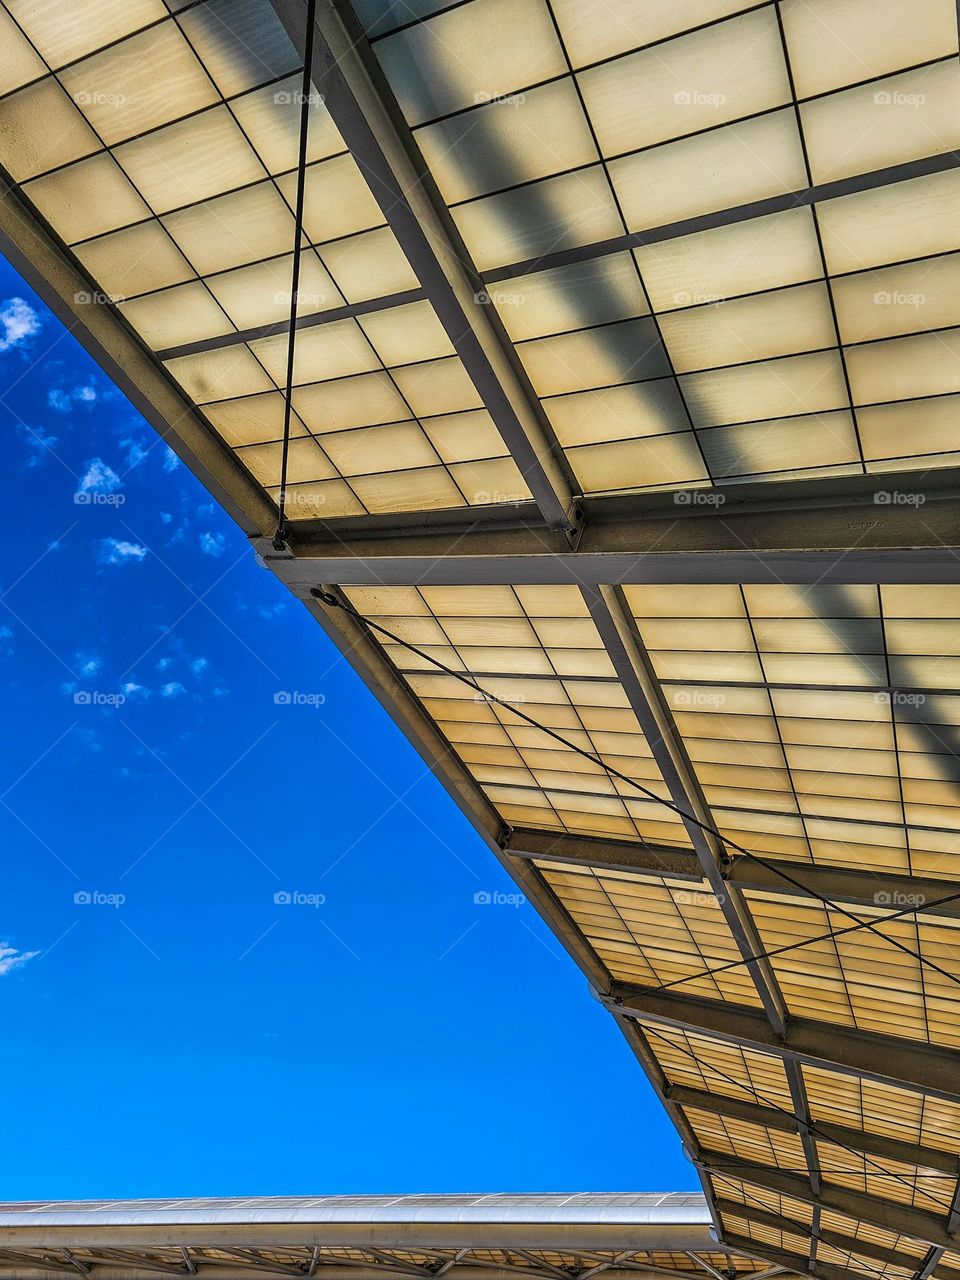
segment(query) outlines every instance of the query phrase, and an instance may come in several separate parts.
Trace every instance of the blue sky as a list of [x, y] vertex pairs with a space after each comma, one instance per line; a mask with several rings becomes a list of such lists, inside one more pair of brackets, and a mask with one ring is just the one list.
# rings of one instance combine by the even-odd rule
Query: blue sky
[[[0, 766], [0, 833], [7, 867], [0, 919], [0, 1005], [9, 1065], [0, 1099], [0, 1198], [432, 1191], [695, 1189], [696, 1176], [614, 1023], [589, 996], [582, 977], [529, 905], [475, 905], [476, 892], [514, 888], [446, 795], [310, 617], [254, 559], [244, 537], [15, 273], [0, 260], [0, 406], [7, 443], [7, 532], [0, 615], [0, 671], [5, 707]], [[276, 705], [276, 692], [317, 694], [308, 704]], [[304, 901], [276, 904], [275, 893], [299, 894]]]

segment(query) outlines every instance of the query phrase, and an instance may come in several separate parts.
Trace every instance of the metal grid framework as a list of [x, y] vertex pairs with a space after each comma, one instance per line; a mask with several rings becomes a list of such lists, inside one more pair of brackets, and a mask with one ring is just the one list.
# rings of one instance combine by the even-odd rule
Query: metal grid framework
[[[621, 1027], [695, 1161], [723, 1247], [802, 1273], [916, 1280], [960, 1275], [960, 700], [960, 341], [960, 106], [956, 7], [944, 0], [701, 0], [665, 5], [627, 0], [321, 0], [310, 32], [303, 0], [3, 0], [0, 158], [10, 182], [0, 199], [1, 247], [243, 527], [259, 552], [347, 655], [563, 942]], [[300, 67], [310, 41], [313, 59], [284, 548], [275, 550], [297, 171]], [[553, 1276], [594, 1274], [558, 1255], [545, 1268]], [[441, 1274], [451, 1258], [416, 1257], [415, 1273]]]
[[154, 1275], [207, 1276], [212, 1280], [245, 1280], [259, 1273], [331, 1280], [383, 1280], [451, 1276], [453, 1280], [589, 1280], [603, 1273], [605, 1280], [640, 1280], [647, 1275], [697, 1280], [767, 1280], [784, 1269], [720, 1245], [712, 1238], [709, 1209], [700, 1195], [674, 1193], [625, 1195], [528, 1195], [277, 1198], [116, 1202], [60, 1202], [0, 1205], [0, 1275], [37, 1280], [64, 1273], [113, 1280], [150, 1280]]

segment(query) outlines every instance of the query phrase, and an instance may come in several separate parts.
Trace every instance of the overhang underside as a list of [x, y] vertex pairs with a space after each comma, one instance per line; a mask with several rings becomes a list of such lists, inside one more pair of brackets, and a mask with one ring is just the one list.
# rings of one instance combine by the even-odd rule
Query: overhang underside
[[21, 1276], [28, 1280], [79, 1272], [96, 1280], [147, 1280], [155, 1274], [207, 1276], [214, 1280], [236, 1280], [262, 1273], [333, 1280], [387, 1280], [415, 1276], [425, 1280], [450, 1274], [456, 1280], [584, 1280], [602, 1273], [607, 1280], [637, 1280], [646, 1275], [685, 1280], [757, 1280], [781, 1271], [746, 1251], [729, 1250], [714, 1240], [708, 1206], [699, 1194], [642, 1194], [367, 1196], [3, 1204], [0, 1208], [0, 1276]]
[[[511, 1255], [455, 1257], [470, 1241], [420, 1236], [405, 1273], [547, 1274], [573, 1280], [601, 1271], [698, 1269], [733, 1278], [776, 1266], [820, 1277], [960, 1277], [960, 419], [960, 171], [956, 8], [943, 0], [795, 0], [603, 7], [597, 0], [320, 1], [311, 32], [301, 0], [92, 3], [2, 3], [0, 25], [9, 53], [0, 84], [0, 247], [241, 526], [259, 555], [310, 611], [397, 721], [615, 1016], [698, 1169], [720, 1245], [646, 1255], [537, 1259], [530, 1239]], [[0, 1270], [242, 1270], [397, 1269], [397, 1258], [311, 1256], [320, 1238], [299, 1238], [288, 1257], [169, 1235], [149, 1258], [130, 1235], [108, 1259], [54, 1228], [17, 1259], [14, 1226]], [[309, 124], [284, 547], [275, 550], [299, 125], [304, 104]], [[316, 71], [305, 104], [297, 77], [309, 41]]]

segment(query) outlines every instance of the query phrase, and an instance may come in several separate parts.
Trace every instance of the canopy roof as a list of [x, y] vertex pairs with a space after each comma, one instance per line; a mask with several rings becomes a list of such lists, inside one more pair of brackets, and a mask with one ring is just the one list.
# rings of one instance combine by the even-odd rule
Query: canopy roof
[[704, 1280], [757, 1280], [771, 1271], [766, 1264], [718, 1245], [712, 1237], [707, 1203], [697, 1194], [353, 1196], [57, 1202], [0, 1205], [0, 1276], [15, 1275], [35, 1280], [46, 1274], [77, 1273], [112, 1280], [149, 1280], [153, 1273], [208, 1276], [213, 1280], [231, 1280], [260, 1272], [341, 1280], [376, 1280], [453, 1275], [453, 1280], [574, 1280], [605, 1273], [607, 1280], [639, 1280], [649, 1274]]
[[[725, 1246], [831, 1280], [844, 1274], [907, 1280], [960, 1275], [959, 771], [960, 454], [960, 116], [956, 8], [945, 0], [674, 0], [355, 0], [321, 0], [309, 32], [303, 0], [4, 0], [0, 131], [2, 247], [247, 532], [267, 563], [309, 607], [403, 727], [612, 1010], [695, 1160]], [[276, 548], [301, 113], [310, 116], [284, 546]], [[298, 72], [309, 40], [315, 73], [304, 104]]]

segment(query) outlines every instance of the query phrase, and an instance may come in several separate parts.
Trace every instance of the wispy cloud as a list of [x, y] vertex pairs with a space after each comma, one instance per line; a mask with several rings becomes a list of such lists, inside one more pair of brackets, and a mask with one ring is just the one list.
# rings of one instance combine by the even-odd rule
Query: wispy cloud
[[75, 668], [80, 675], [89, 676], [95, 674], [101, 669], [102, 661], [99, 655], [89, 652], [80, 651], [75, 656], [74, 662]]
[[174, 472], [180, 465], [180, 460], [176, 453], [167, 445], [163, 457], [163, 470], [166, 472]]
[[171, 698], [179, 696], [186, 692], [185, 688], [179, 681], [171, 681], [164, 684], [161, 688], [160, 692], [162, 697], [167, 698]]
[[30, 427], [25, 424], [18, 424], [19, 429], [30, 452], [26, 464], [30, 469], [39, 466], [51, 456], [58, 442], [57, 437], [40, 426]]
[[47, 394], [47, 403], [50, 408], [59, 413], [68, 413], [76, 403], [88, 407], [97, 402], [98, 394], [95, 387], [89, 384], [85, 384], [68, 389], [61, 387], [51, 388]]
[[201, 551], [205, 554], [215, 557], [219, 557], [225, 549], [225, 538], [223, 534], [205, 531], [200, 534], [199, 542]]
[[5, 975], [15, 969], [22, 966], [38, 955], [39, 951], [22, 952], [8, 942], [0, 942], [0, 976]]
[[40, 331], [40, 316], [29, 304], [19, 297], [13, 297], [0, 304], [0, 352], [4, 352], [20, 345]]
[[120, 476], [98, 456], [89, 460], [86, 464], [86, 470], [79, 483], [77, 492], [82, 494], [103, 493], [114, 493], [121, 487], [122, 483]]
[[147, 458], [149, 451], [142, 440], [131, 437], [121, 440], [120, 444], [126, 451], [125, 459], [128, 469], [132, 469], [138, 466]]
[[103, 564], [116, 564], [142, 561], [148, 553], [147, 548], [139, 544], [112, 538], [101, 541], [99, 558]]

